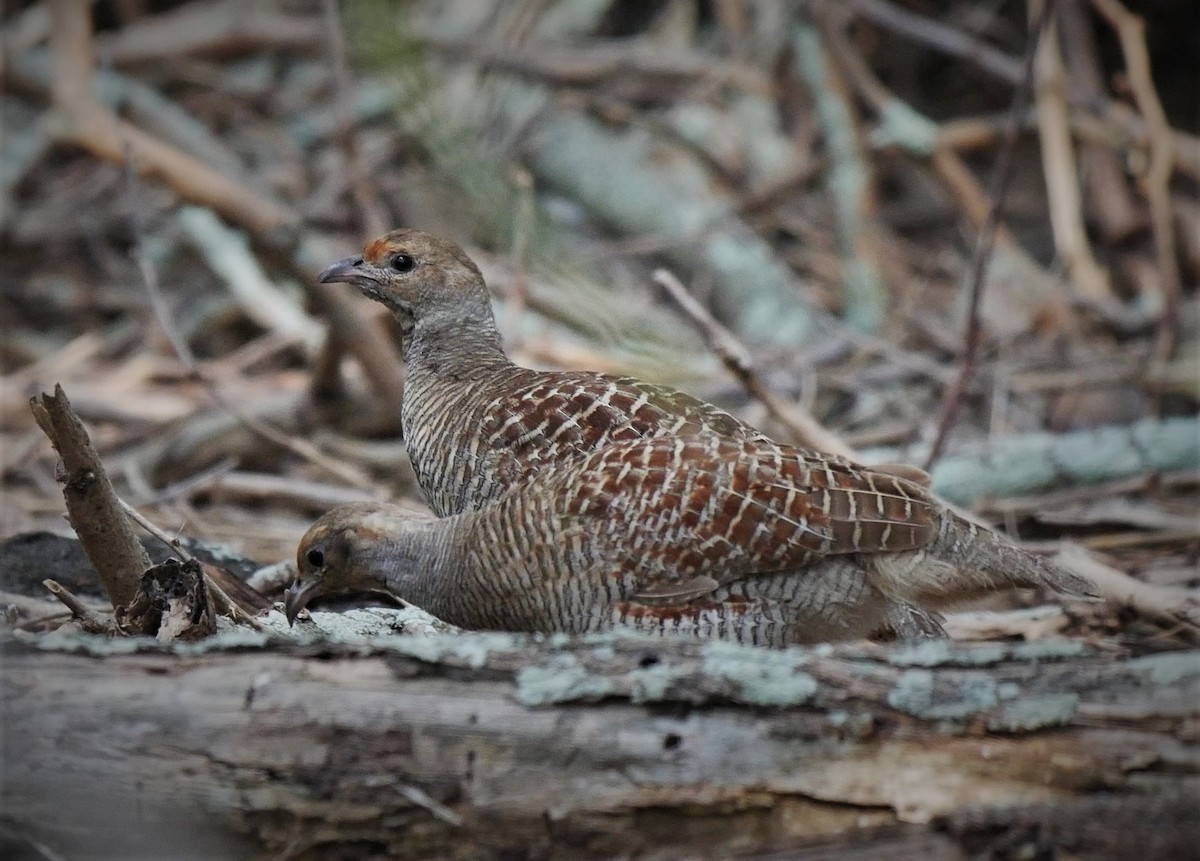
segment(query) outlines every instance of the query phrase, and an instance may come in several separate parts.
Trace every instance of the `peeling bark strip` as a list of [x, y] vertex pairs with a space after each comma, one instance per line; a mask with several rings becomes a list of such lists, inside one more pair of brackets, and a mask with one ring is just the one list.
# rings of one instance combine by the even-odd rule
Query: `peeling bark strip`
[[127, 605], [133, 600], [142, 574], [152, 563], [121, 508], [108, 476], [82, 422], [74, 412], [61, 386], [56, 384], [54, 395], [44, 394], [31, 399], [30, 405], [35, 419], [61, 457], [62, 470], [59, 476], [70, 522], [99, 577], [102, 585], [114, 608]]
[[52, 636], [7, 641], [0, 667], [4, 821], [9, 832], [69, 857], [81, 850], [168, 856], [186, 846], [229, 857], [596, 858], [613, 856], [706, 857], [820, 848], [826, 858], [1102, 857], [1106, 859], [1187, 857], [1200, 838], [1193, 802], [1200, 785], [1200, 742], [1190, 730], [1200, 719], [1200, 652], [1166, 653], [1117, 661], [1068, 642], [966, 645], [938, 642], [903, 648], [848, 646], [768, 652], [721, 643], [651, 641], [611, 635], [580, 640], [476, 634], [383, 640], [375, 648], [322, 645], [319, 652], [246, 650], [266, 641], [245, 631], [167, 650], [148, 641]]

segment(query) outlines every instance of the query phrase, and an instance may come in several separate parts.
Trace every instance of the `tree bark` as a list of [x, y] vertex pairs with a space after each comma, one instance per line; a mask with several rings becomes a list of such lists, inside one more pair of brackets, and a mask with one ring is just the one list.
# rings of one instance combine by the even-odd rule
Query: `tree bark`
[[1200, 843], [1195, 803], [1200, 787], [1200, 651], [1117, 658], [1068, 642], [846, 646], [768, 651], [726, 644], [599, 637], [584, 641], [485, 634], [395, 638], [386, 645], [259, 648], [264, 637], [238, 632], [201, 645], [175, 646], [71, 635], [8, 638], [0, 667], [3, 696], [3, 822], [8, 840], [46, 847], [64, 857], [142, 855], [146, 857], [421, 858], [795, 857], [952, 859], [1016, 857], [1183, 858]]

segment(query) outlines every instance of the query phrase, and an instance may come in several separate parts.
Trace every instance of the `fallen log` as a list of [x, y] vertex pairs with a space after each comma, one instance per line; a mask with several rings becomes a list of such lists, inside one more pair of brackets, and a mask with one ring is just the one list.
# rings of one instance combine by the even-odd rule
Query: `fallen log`
[[851, 645], [769, 651], [727, 644], [648, 640], [608, 635], [579, 640], [492, 634], [395, 637], [362, 644], [283, 645], [266, 634], [238, 630], [203, 643], [163, 646], [144, 639], [114, 640], [77, 634], [11, 635], [2, 641], [3, 823], [7, 840], [67, 856], [352, 858], [356, 857], [456, 858], [759, 857], [810, 850], [825, 858], [1103, 857], [1184, 858], [1200, 841], [1195, 799], [1200, 788], [1200, 651], [1117, 657], [1068, 641], [893, 646]]

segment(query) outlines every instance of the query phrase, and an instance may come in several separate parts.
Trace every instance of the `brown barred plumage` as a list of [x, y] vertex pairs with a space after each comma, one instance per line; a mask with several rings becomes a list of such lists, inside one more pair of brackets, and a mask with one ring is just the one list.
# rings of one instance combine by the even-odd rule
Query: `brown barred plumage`
[[[808, 452], [766, 442], [735, 441], [709, 435], [615, 443], [574, 462], [545, 469], [537, 478], [481, 510], [441, 519], [420, 519], [386, 504], [363, 503], [333, 510], [310, 529], [298, 549], [299, 581], [287, 601], [291, 617], [314, 595], [356, 589], [382, 589], [465, 628], [581, 633], [626, 624], [646, 631], [723, 637], [778, 645], [807, 640], [806, 615], [816, 610], [809, 586], [813, 574], [843, 584], [876, 582], [906, 605], [914, 571], [952, 559], [966, 546], [974, 549], [978, 576], [1001, 585], [1076, 585], [992, 533], [979, 531], [941, 506], [918, 484], [863, 468], [814, 461]], [[971, 579], [961, 575], [945, 580], [951, 585]]]
[[[648, 564], [643, 577], [669, 583], [687, 579], [687, 572], [703, 570], [728, 592], [723, 614], [766, 612], [764, 600], [789, 619], [789, 639], [819, 640], [863, 636], [888, 627], [905, 636], [927, 635], [940, 629], [928, 612], [948, 599], [985, 591], [982, 584], [1026, 582], [1031, 556], [1005, 544], [1026, 563], [1010, 575], [979, 579], [930, 561], [930, 540], [961, 548], [968, 539], [957, 528], [942, 536], [947, 519], [920, 485], [818, 453], [777, 446], [757, 430], [716, 407], [684, 393], [629, 378], [577, 372], [541, 372], [514, 366], [503, 353], [483, 278], [471, 260], [453, 243], [418, 231], [397, 230], [368, 244], [362, 256], [334, 263], [319, 276], [322, 282], [349, 282], [391, 309], [402, 327], [407, 375], [401, 421], [412, 464], [432, 509], [443, 517], [482, 510], [482, 525], [513, 507], [520, 520], [477, 526], [495, 547], [525, 538], [539, 557], [582, 576], [577, 559], [559, 558], [566, 550], [587, 556], [589, 541], [599, 541], [610, 556], [625, 546], [628, 564]], [[552, 521], [592, 516], [594, 507], [622, 525], [623, 535], [562, 532], [560, 548], [550, 538]], [[467, 567], [501, 577], [518, 563], [484, 555]], [[708, 444], [733, 461], [699, 468], [689, 454]], [[794, 567], [782, 578], [777, 567], [745, 568], [746, 559], [775, 567], [779, 554]], [[678, 603], [707, 593], [686, 590], [657, 598]], [[613, 487], [623, 508], [620, 518], [607, 511]], [[703, 525], [710, 531], [702, 543], [687, 531]], [[990, 533], [980, 534], [981, 547], [1003, 541]], [[797, 532], [786, 511], [804, 512]], [[498, 582], [493, 590], [521, 598]], [[560, 572], [539, 569], [539, 576], [560, 577]], [[1030, 581], [1054, 585], [1053, 577]], [[553, 478], [557, 491], [542, 487]]]

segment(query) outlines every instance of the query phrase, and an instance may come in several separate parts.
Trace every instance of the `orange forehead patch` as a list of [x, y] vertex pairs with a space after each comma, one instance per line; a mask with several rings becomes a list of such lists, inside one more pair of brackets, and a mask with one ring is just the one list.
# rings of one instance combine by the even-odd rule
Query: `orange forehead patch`
[[373, 240], [365, 246], [363, 255], [366, 260], [374, 264], [379, 263], [385, 255], [389, 253], [394, 248], [393, 235], [389, 234]]
[[388, 256], [402, 251], [413, 256], [421, 263], [434, 265], [439, 269], [461, 276], [464, 270], [469, 282], [483, 281], [479, 270], [462, 249], [452, 241], [409, 228], [400, 228], [375, 239], [366, 244], [363, 251], [364, 260], [375, 266], [383, 266]]

